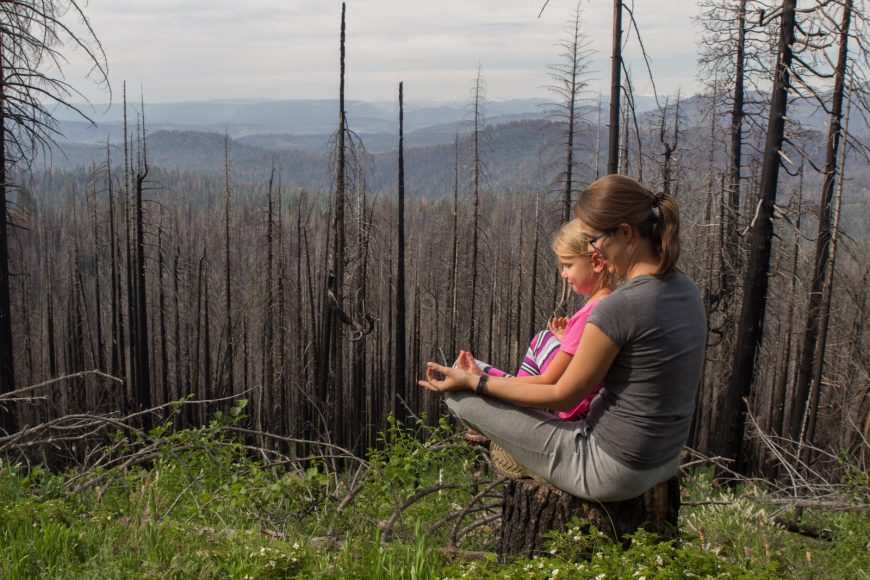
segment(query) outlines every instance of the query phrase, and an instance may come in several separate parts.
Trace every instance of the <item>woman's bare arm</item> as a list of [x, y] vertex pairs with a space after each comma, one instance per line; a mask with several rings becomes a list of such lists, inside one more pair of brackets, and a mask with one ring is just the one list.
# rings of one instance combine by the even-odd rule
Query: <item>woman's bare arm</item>
[[[616, 344], [595, 325], [587, 323], [577, 350], [584, 355], [572, 357], [562, 376], [553, 384], [537, 384], [528, 382], [522, 379], [506, 379], [490, 376], [486, 385], [487, 395], [518, 405], [566, 410], [572, 408], [586, 397], [603, 379], [619, 350]], [[462, 390], [473, 390], [479, 382], [480, 378], [459, 369], [448, 368], [434, 363], [428, 363], [427, 381], [420, 381], [420, 385], [431, 390], [442, 392]], [[444, 374], [444, 379], [435, 379], [435, 373]]]

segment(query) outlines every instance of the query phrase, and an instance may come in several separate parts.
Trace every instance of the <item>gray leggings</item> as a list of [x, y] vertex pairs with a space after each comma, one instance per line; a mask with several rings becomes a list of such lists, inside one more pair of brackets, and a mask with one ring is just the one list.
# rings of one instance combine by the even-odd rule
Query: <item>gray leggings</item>
[[665, 465], [647, 470], [632, 469], [623, 465], [604, 452], [596, 443], [594, 433], [589, 430], [584, 421], [565, 421], [539, 409], [518, 407], [489, 397], [481, 397], [469, 392], [445, 393], [446, 403], [453, 414], [499, 444], [527, 469], [559, 488], [578, 497], [601, 501], [617, 501], [637, 497], [655, 485], [670, 478], [678, 471], [680, 459], [679, 455]]

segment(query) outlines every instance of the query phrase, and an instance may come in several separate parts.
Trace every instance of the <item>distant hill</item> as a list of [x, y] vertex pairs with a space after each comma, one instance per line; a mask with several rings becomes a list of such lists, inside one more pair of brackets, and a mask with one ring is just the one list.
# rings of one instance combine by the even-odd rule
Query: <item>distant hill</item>
[[[227, 133], [234, 138], [258, 136], [281, 147], [287, 146], [309, 148], [307, 137], [330, 134], [338, 125], [338, 100], [267, 100], [259, 99], [145, 104], [146, 125], [149, 131], [174, 130]], [[77, 106], [95, 122], [95, 127], [67, 109], [58, 111], [60, 143], [105, 143], [107, 139], [118, 143], [122, 138], [123, 109], [121, 104], [115, 103], [110, 106], [103, 104]], [[405, 133], [437, 128], [428, 138], [428, 144], [452, 142], [456, 127], [468, 120], [470, 107], [466, 101], [405, 101]], [[346, 102], [347, 116], [351, 129], [362, 135], [397, 134], [398, 103], [390, 101], [367, 102], [350, 100]], [[552, 102], [529, 99], [513, 99], [487, 102], [484, 108], [486, 119], [493, 124], [545, 117], [547, 108]], [[657, 109], [653, 97], [637, 96], [636, 105], [640, 113]], [[132, 103], [128, 107], [128, 122], [134, 127], [140, 117], [140, 105]], [[371, 140], [370, 150], [381, 150], [385, 148], [376, 138]], [[595, 106], [594, 98], [589, 104]]]
[[[328, 134], [338, 126], [338, 100], [256, 100], [252, 101], [221, 101], [145, 104], [146, 125], [150, 131], [169, 130], [192, 130], [206, 132], [228, 133], [233, 137], [269, 134], [289, 134], [297, 136]], [[123, 108], [120, 104], [81, 107], [96, 124], [96, 128], [69, 111], [59, 112], [60, 127], [63, 142], [94, 143], [105, 142], [107, 137], [116, 142], [122, 137]], [[361, 134], [371, 134], [397, 132], [398, 116], [397, 104], [390, 102], [347, 101], [346, 108], [350, 128]], [[406, 102], [406, 131], [412, 131], [426, 127], [459, 123], [467, 116], [468, 107], [466, 103], [449, 101], [445, 102]], [[543, 113], [538, 101], [523, 99], [487, 102], [486, 113], [491, 120], [541, 117]], [[139, 116], [140, 106], [131, 104], [128, 108], [128, 123], [135, 125]]]
[[[263, 183], [267, 180], [273, 164], [280, 170], [283, 184], [315, 190], [329, 189], [329, 172], [328, 135], [292, 136], [266, 136], [231, 139], [229, 152], [232, 176], [235, 182]], [[483, 154], [485, 158], [486, 188], [492, 191], [515, 190], [522, 185], [531, 186], [543, 176], [541, 152], [559, 131], [553, 123], [544, 119], [530, 119], [508, 122], [488, 127], [483, 138]], [[179, 171], [215, 175], [224, 172], [224, 135], [198, 131], [160, 130], [148, 133], [148, 155], [153, 165], [167, 171]], [[454, 159], [455, 155], [453, 143], [455, 128], [449, 132], [450, 143], [437, 143], [428, 130], [421, 130], [420, 136], [409, 139], [405, 154], [408, 189], [412, 195], [440, 196], [452, 191]], [[370, 191], [392, 190], [395, 186], [397, 157], [395, 136], [378, 134], [363, 137], [371, 161], [367, 186]], [[105, 162], [106, 145], [69, 143], [63, 145], [63, 153], [56, 152], [51, 165], [56, 169], [71, 169]], [[467, 138], [461, 141], [460, 163], [467, 159]], [[462, 184], [464, 189], [467, 169], [462, 167]], [[371, 151], [369, 138], [380, 145]], [[120, 151], [114, 151], [113, 156], [116, 161], [120, 158]]]

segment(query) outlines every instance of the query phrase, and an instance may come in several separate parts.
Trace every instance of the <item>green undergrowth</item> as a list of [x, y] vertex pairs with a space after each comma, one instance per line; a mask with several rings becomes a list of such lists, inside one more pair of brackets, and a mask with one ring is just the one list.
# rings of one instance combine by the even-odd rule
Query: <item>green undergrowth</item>
[[[600, 533], [574, 525], [564, 532], [551, 534], [546, 556], [500, 564], [495, 557], [498, 523], [479, 526], [459, 539], [458, 553], [447, 550], [454, 527], [454, 517], [491, 479], [482, 468], [481, 450], [463, 442], [448, 425], [401, 427], [395, 422], [363, 463], [324, 457], [301, 466], [265, 465], [249, 445], [225, 427], [244, 418], [240, 408], [232, 417], [220, 417], [206, 428], [173, 432], [165, 425], [151, 435], [161, 444], [148, 462], [136, 467], [61, 473], [0, 460], [0, 578], [416, 578], [678, 578], [701, 577], [748, 578], [868, 578], [870, 521], [861, 506], [866, 496], [866, 475], [853, 473], [856, 509], [837, 512], [804, 511], [803, 521], [825, 531], [826, 539], [813, 539], [786, 531], [772, 516], [795, 517], [766, 508], [761, 488], [716, 489], [709, 474], [698, 473], [684, 480], [685, 501], [697, 504], [682, 509], [680, 538], [665, 542], [643, 532], [636, 533], [628, 550]], [[463, 519], [463, 527], [484, 516], [485, 512], [472, 512]], [[483, 501], [497, 505], [499, 488]], [[133, 453], [142, 446], [119, 439]], [[399, 511], [395, 510], [414, 496], [418, 499]]]

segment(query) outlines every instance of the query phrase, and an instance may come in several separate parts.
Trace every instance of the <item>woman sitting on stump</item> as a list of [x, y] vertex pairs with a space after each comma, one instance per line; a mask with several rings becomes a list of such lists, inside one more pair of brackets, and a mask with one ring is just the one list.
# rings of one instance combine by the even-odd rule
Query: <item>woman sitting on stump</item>
[[[706, 326], [702, 302], [693, 280], [675, 268], [679, 254], [679, 211], [672, 197], [653, 193], [629, 177], [611, 174], [592, 183], [582, 194], [575, 208], [590, 250], [600, 254], [614, 273], [626, 282], [601, 301], [589, 317], [577, 353], [555, 385], [529, 383], [474, 374], [428, 362], [426, 388], [445, 393], [447, 405], [454, 414], [502, 447], [531, 473], [576, 496], [601, 501], [617, 501], [636, 497], [675, 474], [692, 418], [706, 340]], [[600, 383], [605, 385], [583, 421], [565, 422], [540, 409], [572, 409]]]

